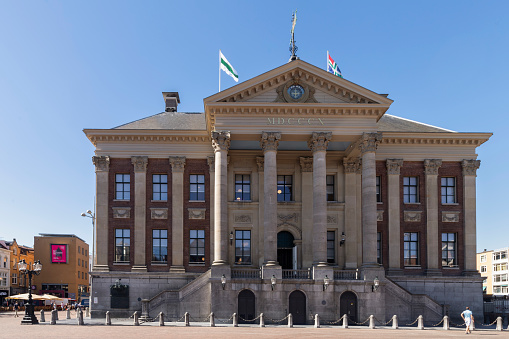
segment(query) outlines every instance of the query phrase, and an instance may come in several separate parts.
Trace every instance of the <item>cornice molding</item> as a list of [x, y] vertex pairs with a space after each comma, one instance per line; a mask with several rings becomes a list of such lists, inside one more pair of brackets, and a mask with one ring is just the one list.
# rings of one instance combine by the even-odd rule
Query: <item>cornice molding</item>
[[384, 136], [380, 143], [382, 145], [448, 145], [471, 146], [477, 147], [488, 141], [492, 134], [490, 133], [406, 133], [384, 132], [383, 136]]
[[148, 135], [141, 132], [137, 134], [120, 132], [112, 134], [108, 133], [102, 134], [87, 134], [88, 138], [95, 147], [98, 142], [113, 143], [125, 142], [128, 143], [147, 143], [145, 142], [156, 143], [210, 143], [210, 137], [204, 135], [198, 136], [188, 135], [192, 132], [188, 132], [187, 135]]

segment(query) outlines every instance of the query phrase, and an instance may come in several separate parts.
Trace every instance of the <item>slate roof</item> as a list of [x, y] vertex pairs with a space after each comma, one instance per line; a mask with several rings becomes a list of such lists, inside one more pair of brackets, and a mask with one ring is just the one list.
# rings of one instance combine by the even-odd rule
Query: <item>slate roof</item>
[[383, 132], [442, 132], [456, 133], [450, 130], [414, 121], [402, 118], [388, 114], [383, 115], [377, 123], [378, 127], [378, 131]]

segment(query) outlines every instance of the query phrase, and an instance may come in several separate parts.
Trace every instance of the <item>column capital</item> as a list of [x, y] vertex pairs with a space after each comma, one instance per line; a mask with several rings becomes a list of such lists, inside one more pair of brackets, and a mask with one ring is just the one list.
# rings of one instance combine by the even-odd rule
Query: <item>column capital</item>
[[223, 150], [228, 151], [230, 147], [230, 132], [228, 131], [212, 131], [211, 135], [212, 141], [212, 145], [214, 149], [214, 153], [215, 152]]
[[381, 132], [378, 132], [374, 133], [363, 133], [360, 139], [359, 145], [360, 151], [361, 149], [361, 154], [363, 154], [367, 152], [375, 152], [378, 145], [382, 139], [382, 134]]
[[438, 170], [441, 166], [442, 164], [442, 160], [440, 159], [425, 159], [424, 162], [425, 170], [425, 174], [428, 175], [438, 175]]
[[465, 176], [469, 175], [472, 176], [476, 176], [476, 172], [477, 170], [480, 166], [481, 161], [480, 160], [468, 159], [464, 159], [462, 162], [463, 171], [463, 175]]
[[170, 156], [169, 159], [169, 161], [172, 167], [172, 172], [184, 172], [184, 168], [186, 163], [186, 157], [182, 156]]
[[258, 169], [258, 172], [263, 172], [264, 170], [264, 157], [260, 156], [258, 157], [256, 157], [256, 161]]
[[403, 159], [387, 159], [386, 161], [387, 173], [390, 175], [400, 175], [400, 169], [403, 164]]
[[93, 156], [92, 159], [93, 164], [96, 166], [96, 172], [109, 172], [110, 157], [108, 156]]
[[215, 172], [215, 157], [213, 156], [207, 156], [207, 163], [209, 167], [209, 172]]
[[148, 163], [148, 157], [146, 156], [132, 156], [131, 158], [135, 173], [147, 172], [146, 171]]
[[300, 161], [301, 169], [302, 172], [312, 172], [313, 170], [313, 158], [311, 157], [300, 157]]
[[309, 141], [308, 142], [308, 146], [311, 150], [312, 152], [321, 151], [326, 151], [328, 144], [332, 137], [332, 132], [313, 132], [311, 137]]
[[352, 159], [345, 160], [344, 159], [343, 164], [345, 172], [346, 173], [357, 173], [357, 172], [360, 168], [360, 159], [356, 158]]
[[262, 134], [260, 144], [261, 147], [264, 152], [269, 151], [277, 151], [278, 145], [279, 145], [279, 141], [281, 138], [281, 132], [267, 132], [263, 131]]

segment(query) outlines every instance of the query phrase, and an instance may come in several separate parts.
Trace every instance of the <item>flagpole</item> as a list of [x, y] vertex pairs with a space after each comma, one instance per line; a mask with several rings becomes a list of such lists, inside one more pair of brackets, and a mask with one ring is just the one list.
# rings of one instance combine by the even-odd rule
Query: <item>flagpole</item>
[[327, 49], [327, 53], [326, 68], [327, 72], [328, 70], [328, 66], [329, 56], [329, 52]]
[[219, 52], [219, 92], [221, 91], [220, 87], [221, 89], [221, 50], [219, 50], [220, 54]]

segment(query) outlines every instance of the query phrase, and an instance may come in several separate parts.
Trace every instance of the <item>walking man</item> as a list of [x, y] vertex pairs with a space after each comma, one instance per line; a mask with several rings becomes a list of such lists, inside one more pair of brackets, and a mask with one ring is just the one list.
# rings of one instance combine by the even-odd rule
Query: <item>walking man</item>
[[466, 327], [466, 331], [465, 334], [470, 334], [471, 332], [470, 327], [472, 323], [473, 325], [474, 319], [472, 312], [470, 311], [469, 307], [466, 307], [466, 310], [461, 313], [461, 316], [465, 322]]
[[15, 317], [18, 317], [18, 313], [19, 305], [17, 301], [16, 301], [14, 305], [15, 315]]

